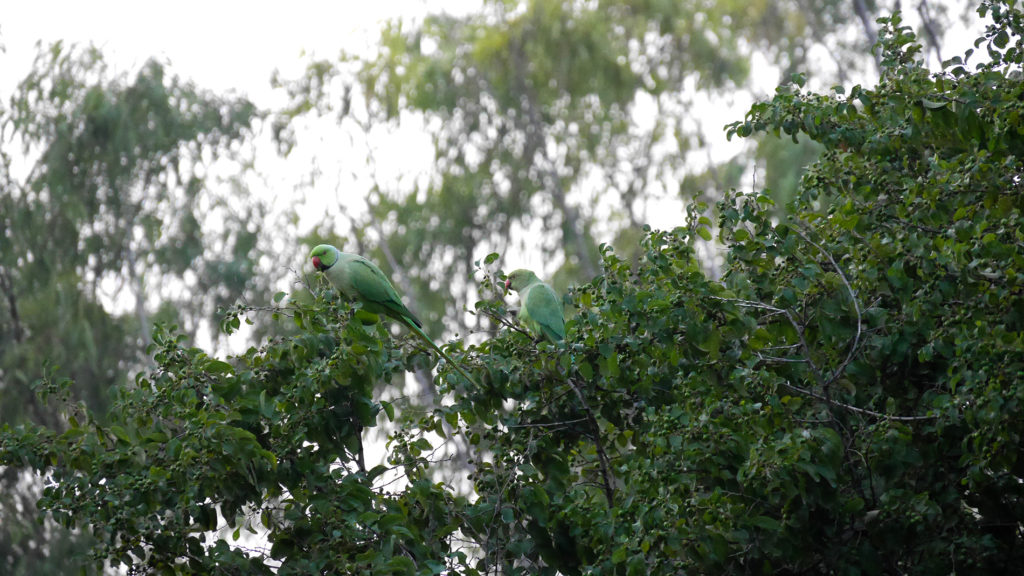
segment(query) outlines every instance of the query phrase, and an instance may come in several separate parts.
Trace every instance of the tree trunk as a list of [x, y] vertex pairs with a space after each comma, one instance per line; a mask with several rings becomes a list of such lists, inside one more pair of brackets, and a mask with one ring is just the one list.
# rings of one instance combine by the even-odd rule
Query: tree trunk
[[515, 63], [517, 83], [522, 95], [522, 107], [525, 113], [526, 123], [523, 127], [527, 142], [524, 158], [541, 172], [542, 187], [548, 191], [557, 209], [561, 212], [563, 245], [566, 249], [566, 259], [574, 252], [578, 260], [580, 270], [585, 279], [589, 280], [597, 275], [597, 265], [592, 256], [592, 251], [587, 241], [585, 225], [577, 209], [568, 204], [565, 190], [555, 167], [556, 163], [548, 155], [544, 140], [545, 130], [538, 108], [536, 95], [524, 79], [528, 77], [526, 72], [525, 59], [521, 43], [515, 43], [512, 48], [512, 55]]
[[868, 10], [865, 0], [854, 0], [854, 8], [857, 15], [861, 22], [866, 36], [869, 42], [876, 65], [876, 70], [881, 74], [881, 58], [879, 53], [874, 47], [877, 41], [877, 33], [874, 28], [872, 17]]

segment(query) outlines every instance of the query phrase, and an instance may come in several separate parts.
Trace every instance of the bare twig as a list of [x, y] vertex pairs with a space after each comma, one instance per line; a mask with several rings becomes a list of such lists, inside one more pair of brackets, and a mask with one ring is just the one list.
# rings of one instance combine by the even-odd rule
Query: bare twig
[[[800, 341], [799, 345], [806, 355], [806, 361], [809, 365], [819, 385], [824, 388], [820, 372], [810, 356], [810, 352], [803, 335], [803, 327], [797, 322], [790, 311], [756, 301], [710, 296], [711, 299], [739, 304], [739, 305], [781, 313], [785, 315], [791, 324], [796, 330]], [[783, 382], [785, 386], [797, 392], [824, 402], [829, 405], [869, 416], [897, 421], [917, 421], [934, 419], [936, 416], [893, 416], [861, 408], [835, 400], [827, 396], [799, 387], [788, 382]], [[779, 358], [775, 360], [792, 362], [797, 360]], [[858, 337], [860, 333], [859, 326], [860, 316], [858, 307]]]
[[776, 314], [780, 314], [785, 315], [787, 319], [794, 328], [799, 339], [799, 345], [805, 355], [806, 361], [811, 368], [814, 375], [820, 386], [823, 384], [820, 372], [813, 360], [809, 348], [804, 337], [804, 330], [802, 325], [796, 321], [790, 310], [781, 308], [755, 301], [731, 298], [725, 298], [714, 296], [710, 296], [712, 299], [734, 303], [749, 307], [768, 310]]
[[763, 355], [758, 352], [756, 352], [757, 357], [762, 360], [767, 362], [796, 363], [807, 363], [807, 359], [803, 358], [786, 358], [782, 357], [770, 356]]
[[531, 338], [532, 339], [533, 337], [530, 333], [504, 316], [498, 314], [486, 309], [485, 309], [480, 312], [484, 315], [489, 317], [497, 323], [506, 327], [511, 330], [519, 332]]
[[570, 377], [567, 381], [579, 399], [587, 415], [589, 421], [594, 432], [594, 437], [595, 449], [598, 455], [601, 468], [602, 478], [608, 504], [609, 508], [614, 505], [614, 495], [609, 468], [608, 458], [605, 452], [601, 438], [600, 429], [591, 409], [580, 389]]
[[796, 331], [799, 339], [800, 346], [806, 356], [807, 362], [811, 369], [819, 386], [826, 387], [822, 379], [821, 372], [813, 360], [810, 349], [806, 342], [804, 335], [804, 327], [796, 321], [792, 314], [789, 310], [784, 310], [785, 315]]
[[857, 413], [879, 418], [897, 421], [916, 421], [931, 420], [937, 417], [933, 415], [919, 416], [895, 416], [881, 413], [861, 408], [840, 402], [826, 397], [809, 390], [798, 387], [788, 382], [783, 382], [784, 386], [800, 393], [825, 402], [831, 405], [838, 407]]
[[770, 346], [761, 348], [761, 350], [782, 350], [795, 348], [799, 347], [799, 344], [792, 344], [788, 345]]
[[794, 229], [804, 240], [819, 250], [829, 261], [837, 272], [846, 288], [854, 307], [857, 319], [857, 331], [852, 344], [845, 359], [832, 373], [826, 385], [830, 384], [836, 380], [847, 365], [851, 362], [859, 344], [862, 331], [862, 316], [856, 295], [849, 282], [846, 276], [833, 257], [819, 245], [808, 238], [803, 232], [798, 229]]
[[510, 429], [517, 428], [540, 427], [567, 427], [572, 424], [580, 423], [588, 420], [588, 418], [579, 418], [570, 420], [550, 422], [515, 424], [506, 425]]

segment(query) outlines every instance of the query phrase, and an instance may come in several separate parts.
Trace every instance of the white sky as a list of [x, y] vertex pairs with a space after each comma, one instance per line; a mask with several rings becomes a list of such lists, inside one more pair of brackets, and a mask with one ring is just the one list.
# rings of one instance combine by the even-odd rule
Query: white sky
[[371, 2], [322, 1], [256, 2], [184, 0], [172, 3], [155, 3], [123, 0], [107, 0], [90, 2], [39, 0], [7, 3], [0, 15], [0, 42], [6, 49], [0, 56], [0, 94], [7, 95], [31, 67], [37, 40], [47, 44], [58, 40], [95, 44], [119, 70], [133, 70], [153, 56], [171, 63], [174, 72], [193, 79], [199, 86], [220, 92], [232, 89], [248, 96], [262, 108], [275, 104], [269, 81], [272, 70], [279, 69], [287, 76], [296, 76], [305, 64], [304, 53], [326, 58], [336, 56], [342, 49], [362, 52], [377, 40], [382, 22], [395, 17], [415, 18], [442, 9], [458, 12], [478, 4], [474, 1], [378, 0]]

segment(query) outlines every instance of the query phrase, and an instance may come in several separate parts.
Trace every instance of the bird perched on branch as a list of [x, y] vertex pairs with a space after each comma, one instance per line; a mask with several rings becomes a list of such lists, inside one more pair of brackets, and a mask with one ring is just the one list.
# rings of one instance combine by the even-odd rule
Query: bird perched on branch
[[312, 250], [310, 257], [315, 269], [324, 274], [333, 286], [347, 299], [361, 303], [364, 311], [378, 315], [382, 314], [397, 321], [405, 326], [448, 362], [464, 377], [476, 386], [476, 381], [423, 331], [421, 321], [407, 308], [390, 282], [384, 274], [375, 264], [359, 255], [342, 252], [332, 245], [320, 244]]
[[550, 342], [555, 343], [565, 339], [565, 323], [562, 303], [553, 289], [547, 284], [540, 281], [533, 271], [525, 269], [518, 269], [508, 274], [505, 284], [506, 291], [511, 290], [518, 292], [521, 303], [518, 319], [529, 331], [537, 337], [546, 339]]

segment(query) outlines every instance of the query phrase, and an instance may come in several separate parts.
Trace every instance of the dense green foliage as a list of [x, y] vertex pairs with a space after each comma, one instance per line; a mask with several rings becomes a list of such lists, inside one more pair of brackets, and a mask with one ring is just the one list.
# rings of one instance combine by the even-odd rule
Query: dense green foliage
[[[1022, 301], [1022, 83], [1024, 20], [1013, 2], [985, 2], [981, 9], [993, 22], [980, 42], [990, 60], [971, 69], [965, 57], [932, 75], [919, 63], [919, 46], [897, 16], [884, 21], [881, 83], [818, 95], [789, 84], [730, 129], [741, 136], [766, 131], [813, 139], [826, 151], [803, 178], [789, 218], [775, 219], [770, 196], [761, 191], [731, 194], [718, 205], [720, 239], [728, 249], [724, 280], [710, 281], [695, 258], [694, 241], [713, 234], [703, 205], [692, 205], [685, 228], [646, 232], [635, 261], [601, 250], [602, 274], [570, 293], [574, 309], [565, 344], [539, 343], [512, 328], [468, 350], [448, 349], [485, 383], [479, 390], [442, 368], [437, 403], [424, 412], [395, 413], [396, 405], [374, 399], [374, 383], [419, 363], [424, 355], [397, 345], [382, 325], [359, 323], [323, 284], [273, 313], [299, 329], [223, 362], [159, 329], [151, 349], [156, 366], [116, 390], [111, 412], [101, 420], [80, 404], [66, 402], [67, 432], [28, 425], [3, 430], [0, 461], [50, 474], [41, 506], [63, 524], [87, 528], [99, 542], [93, 553], [141, 571], [257, 573], [552, 574], [787, 573], [1003, 573], [1024, 563], [1020, 526], [1024, 510]], [[366, 469], [361, 432], [386, 416], [398, 426], [389, 441], [389, 466]], [[459, 441], [468, 446], [470, 496], [461, 484], [437, 482], [446, 465], [442, 450]], [[235, 546], [212, 537], [220, 517], [238, 534], [251, 528], [269, 548]], [[476, 311], [510, 325], [503, 303], [483, 301]], [[44, 397], [65, 395], [69, 382], [44, 379], [37, 387]], [[227, 331], [240, 325], [238, 315], [225, 319]]]
[[[241, 574], [271, 573], [261, 557], [250, 560], [223, 540], [209, 541], [220, 515], [238, 532], [244, 528], [269, 530], [270, 556], [286, 560], [279, 573], [317, 574], [326, 568], [343, 573], [358, 567], [407, 566], [400, 552], [407, 547], [419, 557], [441, 559], [444, 493], [430, 483], [419, 483], [395, 497], [370, 488], [384, 469], [362, 470], [362, 427], [374, 425], [380, 405], [370, 397], [376, 376], [399, 368], [399, 350], [382, 345], [388, 340], [382, 325], [337, 324], [341, 311], [322, 299], [314, 307], [293, 307], [289, 314], [302, 329], [301, 334], [251, 349], [231, 365], [182, 344], [183, 337], [161, 331], [154, 332], [153, 354], [159, 368], [118, 390], [108, 420], [102, 424], [80, 407], [69, 411], [70, 429], [63, 434], [33, 430], [5, 437], [4, 454], [24, 457], [26, 463], [39, 468], [55, 466], [41, 503], [61, 524], [80, 524], [85, 517], [98, 542], [94, 557], [126, 562], [144, 557], [147, 569], [160, 573], [176, 569], [202, 573], [233, 567]], [[43, 382], [41, 393], [62, 393], [66, 382]], [[409, 459], [420, 452], [411, 444]], [[394, 551], [379, 555], [380, 547]], [[406, 509], [416, 503], [425, 509]]]

